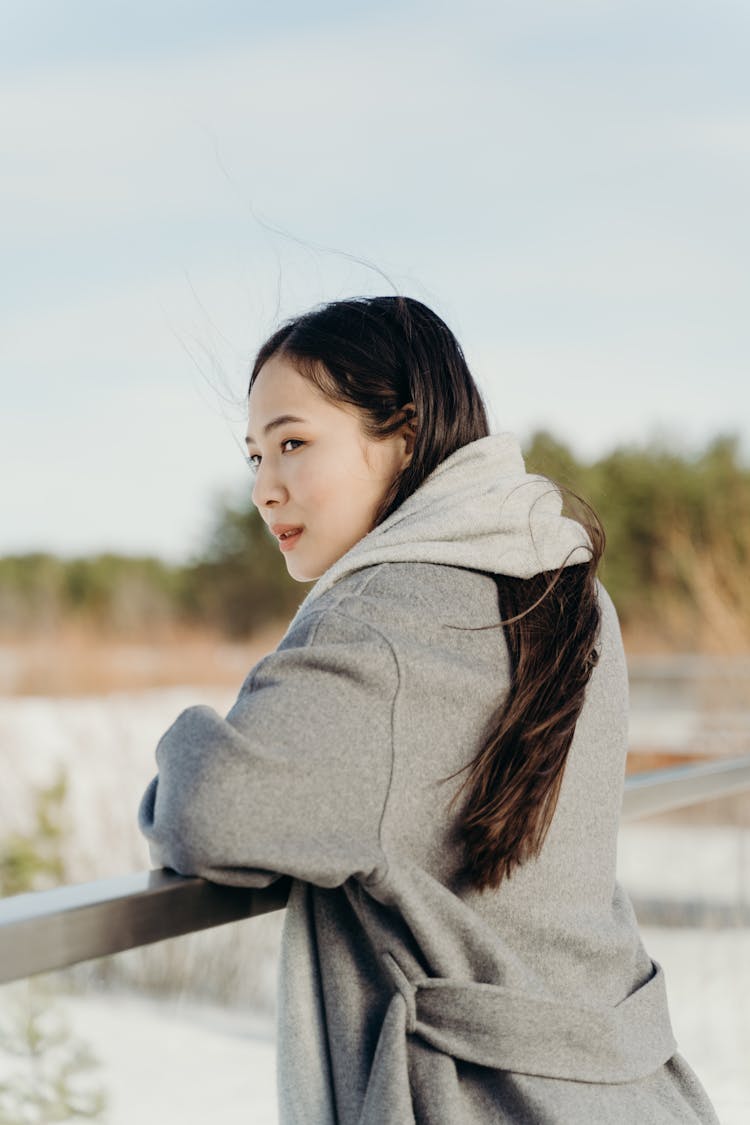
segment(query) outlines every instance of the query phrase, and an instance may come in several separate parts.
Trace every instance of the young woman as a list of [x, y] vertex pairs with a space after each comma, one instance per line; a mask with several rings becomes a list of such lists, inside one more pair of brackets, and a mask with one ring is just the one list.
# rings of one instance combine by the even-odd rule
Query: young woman
[[278, 1090], [282, 1125], [405, 1125], [409, 1123], [546, 1123], [628, 1125], [717, 1121], [704, 1090], [675, 1047], [661, 969], [644, 950], [630, 902], [614, 876], [627, 740], [627, 671], [615, 609], [596, 575], [604, 538], [596, 519], [564, 517], [560, 492], [547, 479], [526, 473], [517, 441], [510, 433], [489, 434], [485, 410], [457, 340], [439, 317], [413, 298], [385, 297], [334, 302], [285, 324], [262, 346], [253, 367], [249, 391], [248, 458], [255, 472], [253, 499], [296, 580], [315, 580], [278, 648], [252, 668], [227, 718], [202, 705], [184, 710], [156, 747], [158, 770], [142, 799], [138, 817], [155, 863], [222, 883], [258, 887], [292, 875], [281, 950], [278, 1019]]

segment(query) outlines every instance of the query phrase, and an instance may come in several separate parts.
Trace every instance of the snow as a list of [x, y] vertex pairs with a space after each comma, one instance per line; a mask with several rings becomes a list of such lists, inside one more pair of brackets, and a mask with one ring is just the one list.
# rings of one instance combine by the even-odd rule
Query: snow
[[[641, 925], [641, 934], [647, 951], [664, 967], [671, 1018], [679, 1049], [703, 1083], [714, 1104], [722, 1125], [746, 1125], [750, 1120], [750, 929], [741, 927], [680, 929]], [[620, 829], [618, 852], [618, 877], [634, 899], [746, 906], [750, 903], [750, 829], [739, 825], [669, 824], [646, 820], [626, 823]]]
[[[214, 1120], [221, 1125], [274, 1125], [277, 1121], [274, 1028], [268, 1017], [182, 1001], [163, 1001], [135, 995], [94, 993], [83, 996], [59, 994], [54, 1000], [73, 1036], [90, 1047], [99, 1065], [77, 1085], [104, 1089], [107, 1098], [106, 1125], [203, 1125]], [[16, 1058], [14, 1067], [0, 1066], [7, 1073], [23, 1069]]]
[[683, 901], [698, 901], [708, 904], [750, 904], [750, 828], [738, 825], [666, 824], [647, 820], [624, 823], [620, 829], [618, 845], [618, 877], [633, 897]]
[[151, 1125], [205, 1125], [213, 1119], [223, 1125], [271, 1125], [276, 1122], [275, 1046], [272, 1026], [253, 1014], [243, 1017], [215, 1007], [157, 1001], [127, 996], [93, 996], [75, 1001], [71, 1015], [96, 1050], [103, 1064], [99, 1075], [108, 1087], [110, 1100], [109, 1125]]
[[746, 1125], [750, 1120], [750, 930], [667, 929], [643, 926], [641, 932], [647, 951], [664, 967], [672, 1025], [679, 1050], [699, 1077], [713, 1103], [722, 1125]]
[[6, 766], [0, 796], [0, 823], [5, 831], [25, 831], [32, 825], [32, 789], [53, 783], [58, 765], [67, 766], [67, 810], [72, 829], [64, 851], [68, 882], [78, 882], [150, 868], [147, 844], [137, 829], [136, 816], [139, 799], [157, 768], [154, 752], [159, 738], [183, 709], [198, 703], [208, 704], [224, 715], [236, 698], [236, 692], [224, 688], [184, 687], [77, 697], [0, 697], [0, 744]]

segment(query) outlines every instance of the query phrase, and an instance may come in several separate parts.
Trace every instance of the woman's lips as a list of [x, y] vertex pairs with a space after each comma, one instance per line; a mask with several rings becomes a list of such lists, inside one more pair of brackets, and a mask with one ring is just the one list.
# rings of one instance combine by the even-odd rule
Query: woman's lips
[[284, 552], [290, 551], [297, 543], [303, 531], [302, 527], [288, 533], [284, 532], [282, 537], [279, 537], [279, 546], [281, 551]]

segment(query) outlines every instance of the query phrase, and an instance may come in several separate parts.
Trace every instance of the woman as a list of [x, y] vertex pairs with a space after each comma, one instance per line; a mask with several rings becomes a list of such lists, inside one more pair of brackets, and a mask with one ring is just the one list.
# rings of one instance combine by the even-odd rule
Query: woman
[[627, 740], [627, 672], [615, 609], [595, 575], [604, 539], [594, 516], [579, 522], [562, 515], [560, 492], [545, 478], [526, 474], [517, 441], [509, 434], [490, 435], [484, 407], [458, 343], [443, 321], [416, 299], [386, 297], [335, 302], [285, 324], [259, 349], [249, 388], [248, 458], [256, 473], [252, 497], [296, 580], [315, 580], [277, 649], [252, 668], [226, 720], [204, 705], [183, 711], [156, 748], [158, 772], [143, 797], [138, 817], [155, 863], [222, 883], [258, 887], [292, 875], [282, 943], [279, 983], [278, 1090], [282, 1123], [609, 1123], [717, 1122], [704, 1090], [676, 1049], [669, 1022], [662, 970], [645, 952], [628, 898], [614, 878]]

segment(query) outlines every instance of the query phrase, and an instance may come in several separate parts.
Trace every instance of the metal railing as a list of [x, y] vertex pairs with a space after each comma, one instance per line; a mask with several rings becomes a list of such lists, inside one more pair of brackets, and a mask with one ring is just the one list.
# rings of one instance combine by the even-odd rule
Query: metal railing
[[[284, 875], [262, 890], [224, 886], [193, 876], [181, 876], [165, 868], [37, 892], [21, 894], [0, 900], [0, 984], [208, 928], [284, 908], [291, 880]], [[662, 769], [626, 777], [622, 817], [626, 821], [750, 789], [750, 756], [742, 758]]]

